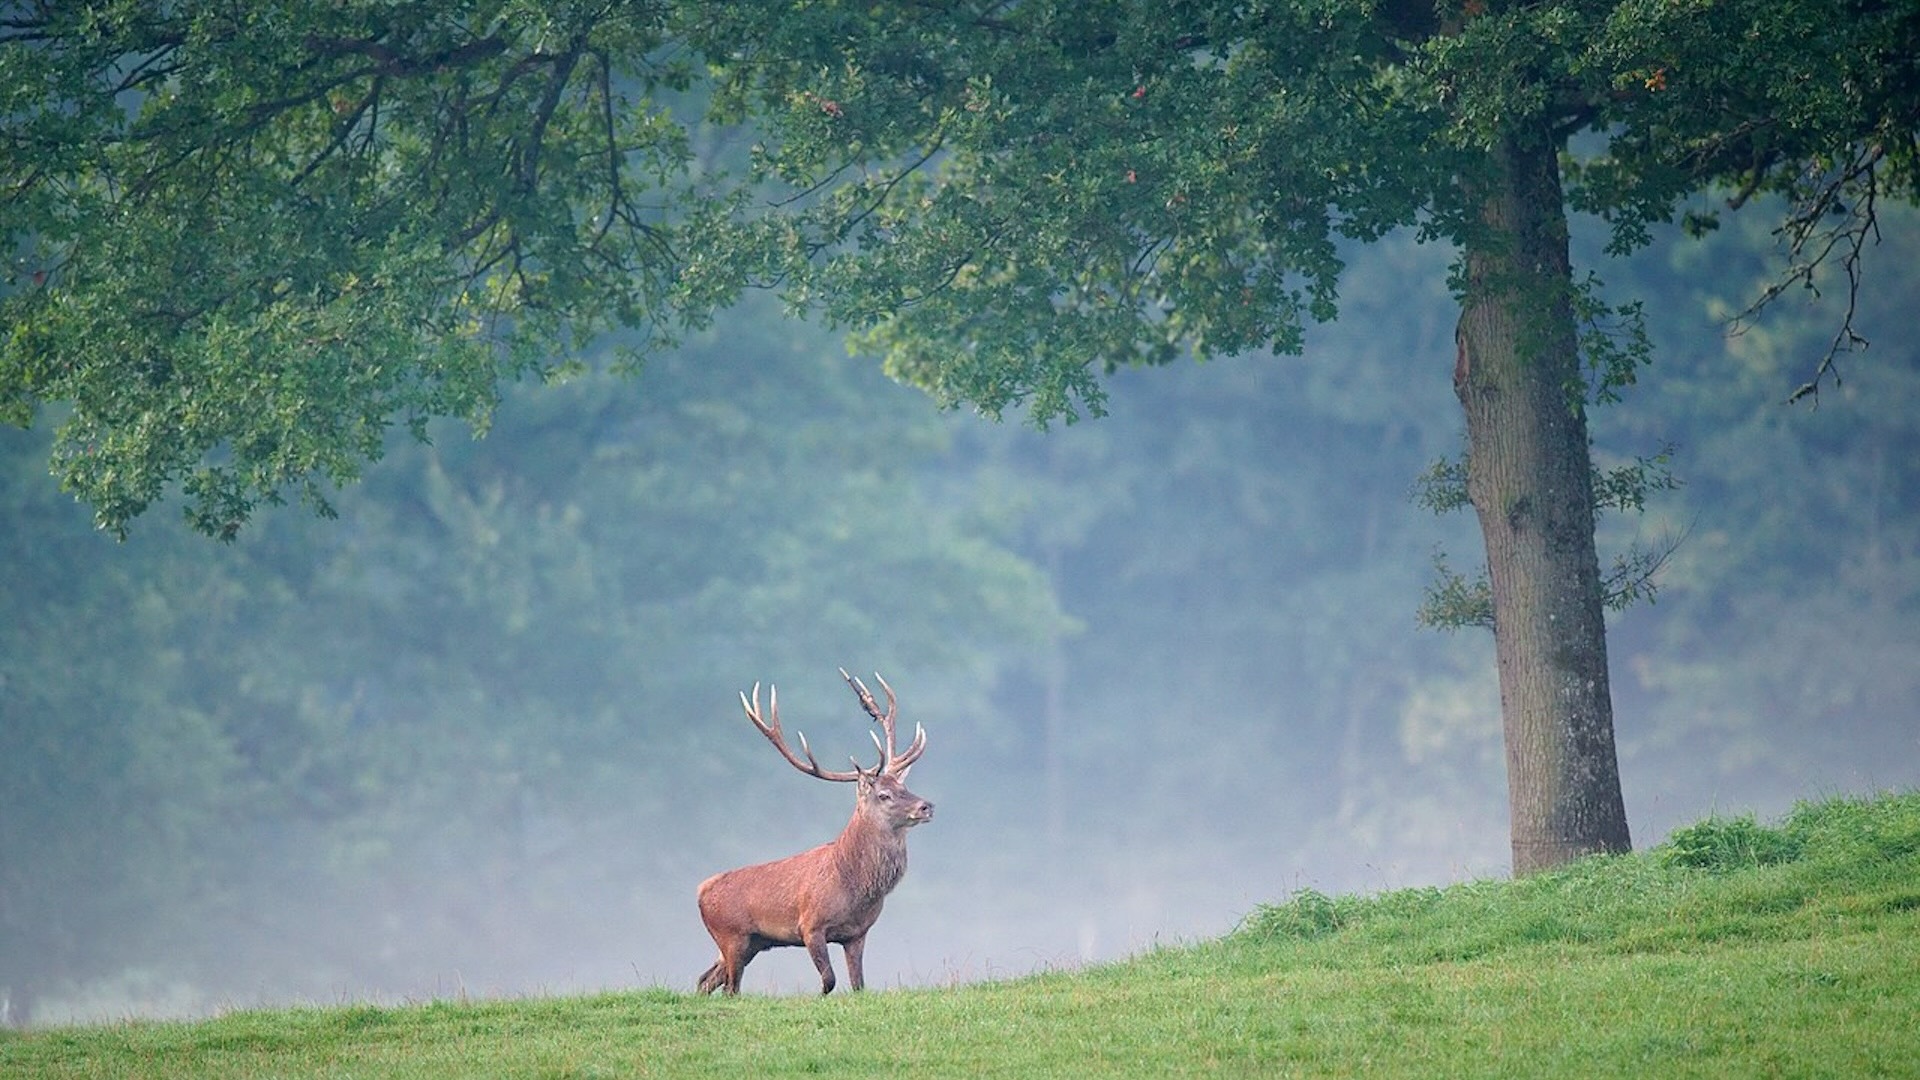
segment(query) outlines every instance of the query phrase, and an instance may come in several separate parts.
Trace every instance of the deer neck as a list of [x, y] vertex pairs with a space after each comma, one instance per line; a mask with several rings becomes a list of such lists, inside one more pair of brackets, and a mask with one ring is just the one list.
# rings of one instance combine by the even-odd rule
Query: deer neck
[[907, 862], [905, 829], [892, 829], [875, 822], [857, 811], [835, 842], [835, 859], [843, 879], [849, 887], [866, 896], [882, 896], [891, 891], [905, 873]]

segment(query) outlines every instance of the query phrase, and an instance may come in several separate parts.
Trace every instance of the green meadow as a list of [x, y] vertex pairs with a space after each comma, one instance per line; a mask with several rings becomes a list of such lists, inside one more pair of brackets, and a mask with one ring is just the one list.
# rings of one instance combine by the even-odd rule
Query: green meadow
[[1227, 937], [1089, 969], [967, 986], [818, 997], [706, 998], [652, 989], [576, 998], [246, 1011], [198, 1022], [138, 1022], [0, 1034], [0, 1076], [185, 1078], [914, 1076], [919, 1077], [1214, 1076], [1920, 1077], [1920, 793], [1803, 805], [1779, 823], [1720, 817], [1677, 832], [1658, 848], [1526, 878], [1336, 898], [1308, 892], [1252, 913]]

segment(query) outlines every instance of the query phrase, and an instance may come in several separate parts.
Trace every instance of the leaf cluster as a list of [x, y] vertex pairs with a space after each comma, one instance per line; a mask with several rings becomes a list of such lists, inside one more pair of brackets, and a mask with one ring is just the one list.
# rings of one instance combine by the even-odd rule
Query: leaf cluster
[[[840, 7], [773, 13], [758, 5], [729, 8], [712, 33], [729, 42], [767, 42], [720, 63], [721, 78], [759, 102], [769, 129], [759, 179], [802, 191], [785, 221], [798, 238], [777, 274], [802, 304], [815, 305], [887, 357], [888, 369], [951, 404], [967, 402], [992, 415], [1023, 404], [1039, 422], [1101, 409], [1100, 374], [1123, 364], [1164, 363], [1190, 349], [1203, 357], [1263, 348], [1299, 352], [1303, 323], [1332, 317], [1342, 238], [1371, 238], [1412, 217], [1420, 196], [1401, 174], [1427, 168], [1417, 157], [1380, 162], [1377, 146], [1415, 143], [1423, 115], [1389, 107], [1398, 92], [1375, 77], [1381, 44], [1358, 6], [1288, 5], [1255, 13], [1224, 5], [1181, 4], [1173, 12], [1145, 5], [963, 4], [850, 12]], [[729, 242], [742, 251], [762, 250], [765, 236], [740, 223]]]
[[[1432, 560], [1432, 580], [1415, 615], [1422, 626], [1445, 629], [1473, 626], [1493, 628], [1493, 604], [1490, 580], [1484, 568], [1469, 578], [1452, 568], [1444, 553], [1436, 552]], [[1590, 467], [1596, 512], [1640, 513], [1653, 493], [1678, 489], [1682, 482], [1672, 473], [1673, 446], [1666, 446], [1653, 455], [1636, 457], [1629, 463], [1608, 467], [1595, 462]], [[1649, 547], [1636, 543], [1615, 554], [1602, 576], [1602, 604], [1610, 611], [1621, 611], [1641, 601], [1654, 602], [1658, 592], [1657, 576], [1685, 540], [1684, 533], [1664, 538]], [[1457, 458], [1441, 458], [1416, 480], [1412, 495], [1416, 504], [1438, 515], [1471, 507], [1465, 461]]]
[[502, 379], [548, 367], [599, 326], [662, 324], [671, 278], [656, 189], [680, 171], [685, 143], [647, 92], [685, 79], [650, 59], [662, 31], [647, 9], [517, 2], [188, 5], [122, 0], [111, 4], [16, 4], [0, 32], [0, 242], [8, 258], [0, 298], [0, 417], [25, 426], [49, 403], [62, 403], [55, 471], [114, 533], [177, 484], [198, 529], [230, 538], [256, 505], [294, 493], [324, 511], [327, 487], [354, 479], [397, 422], [421, 435], [428, 417], [456, 416], [483, 427]]

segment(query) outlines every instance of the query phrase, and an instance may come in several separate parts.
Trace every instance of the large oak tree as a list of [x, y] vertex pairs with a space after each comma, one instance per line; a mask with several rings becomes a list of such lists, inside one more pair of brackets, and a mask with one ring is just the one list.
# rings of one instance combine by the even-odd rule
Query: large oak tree
[[[1295, 2], [1271, 3], [977, 3], [946, 5], [733, 5], [701, 26], [727, 92], [775, 129], [761, 150], [762, 177], [792, 200], [781, 215], [737, 214], [734, 246], [747, 258], [784, 254], [764, 271], [864, 336], [899, 376], [993, 412], [1021, 400], [1042, 420], [1099, 407], [1102, 369], [1259, 348], [1299, 350], [1303, 322], [1333, 315], [1343, 244], [1407, 226], [1454, 247], [1460, 312], [1455, 355], [1435, 358], [1436, 376], [1449, 369], [1467, 424], [1464, 494], [1479, 515], [1487, 557], [1486, 614], [1497, 643], [1516, 873], [1630, 847], [1614, 744], [1601, 571], [1593, 537], [1596, 505], [1639, 500], [1647, 475], [1593, 473], [1585, 408], [1615, 397], [1642, 360], [1630, 308], [1609, 308], [1569, 259], [1569, 212], [1590, 210], [1611, 222], [1613, 251], [1630, 250], [1682, 208], [1706, 229], [1705, 191], [1736, 207], [1763, 192], [1787, 196], [1794, 275], [1810, 281], [1825, 254], [1852, 275], [1879, 196], [1914, 194], [1916, 120], [1920, 118], [1920, 6], [1821, 2]], [[1815, 392], [1832, 356], [1814, 359], [1807, 392]]]
[[[0, 410], [18, 424], [54, 408], [62, 425], [55, 469], [116, 530], [177, 486], [202, 530], [229, 535], [259, 503], [295, 491], [317, 503], [379, 452], [388, 425], [452, 413], [483, 422], [500, 379], [562, 363], [600, 329], [627, 325], [654, 341], [759, 282], [858, 331], [900, 377], [993, 414], [1021, 403], [1041, 422], [1100, 409], [1100, 373], [1116, 365], [1301, 346], [1304, 323], [1334, 316], [1343, 245], [1410, 227], [1457, 250], [1458, 348], [1445, 358], [1467, 421], [1464, 489], [1484, 528], [1508, 752], [1515, 870], [1524, 872], [1629, 844], [1615, 761], [1595, 512], [1584, 409], [1631, 379], [1638, 353], [1609, 343], [1606, 310], [1568, 255], [1568, 213], [1600, 214], [1623, 252], [1679, 214], [1697, 229], [1762, 195], [1787, 208], [1785, 281], [1817, 282], [1824, 262], [1850, 287], [1877, 199], [1915, 195], [1920, 5], [1869, 0], [1540, 0], [855, 4], [389, 3], [197, 5], [120, 1], [8, 5], [0, 15], [0, 215], [11, 275], [0, 303]], [[663, 98], [708, 78], [713, 119], [761, 126], [749, 173], [726, 179], [704, 167]], [[1809, 393], [1830, 375], [1831, 356], [1810, 358]]]

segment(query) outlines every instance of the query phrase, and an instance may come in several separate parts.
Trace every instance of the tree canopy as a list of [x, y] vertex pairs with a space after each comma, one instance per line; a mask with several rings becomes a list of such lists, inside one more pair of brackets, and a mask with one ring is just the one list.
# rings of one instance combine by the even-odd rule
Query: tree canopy
[[509, 2], [189, 5], [135, 2], [13, 4], [0, 19], [0, 227], [9, 266], [0, 312], [0, 416], [22, 425], [50, 406], [61, 425], [54, 463], [66, 487], [93, 506], [99, 524], [120, 534], [147, 506], [177, 490], [200, 531], [231, 537], [258, 503], [296, 494], [323, 511], [330, 491], [383, 452], [390, 428], [453, 415], [483, 426], [503, 379], [552, 370], [578, 353], [568, 347], [613, 323], [651, 338], [670, 326], [674, 263], [663, 235], [660, 186], [684, 167], [686, 136], [647, 95], [656, 86], [685, 83], [685, 69], [652, 63], [663, 28], [650, 9]]
[[1650, 227], [1684, 212], [1701, 229], [1718, 216], [1697, 197], [1722, 186], [1737, 205], [1765, 192], [1788, 197], [1799, 274], [1838, 237], [1860, 238], [1878, 198], [1913, 195], [1920, 88], [1912, 6], [1838, 3], [1480, 3], [1038, 4], [710, 6], [693, 33], [722, 63], [724, 88], [779, 133], [757, 149], [764, 177], [804, 193], [789, 216], [747, 215], [740, 246], [753, 259], [784, 253], [773, 274], [887, 351], [892, 370], [943, 397], [994, 411], [1024, 400], [1042, 420], [1100, 402], [1099, 372], [1119, 363], [1270, 348], [1297, 352], [1303, 322], [1333, 314], [1344, 239], [1369, 240], [1402, 226], [1467, 250], [1488, 236], [1475, 193], [1499, 133], [1533, 125], [1555, 141], [1579, 135], [1564, 181], [1567, 205], [1605, 218], [1619, 253], [1647, 242]]
[[[296, 495], [317, 508], [384, 450], [389, 429], [448, 414], [483, 426], [502, 380], [565, 366], [602, 329], [625, 326], [636, 352], [670, 339], [754, 282], [786, 285], [791, 299], [862, 331], [899, 377], [993, 413], [1021, 401], [1042, 421], [1100, 406], [1099, 372], [1115, 364], [1299, 346], [1302, 323], [1334, 313], [1343, 238], [1370, 239], [1402, 225], [1462, 245], [1482, 231], [1470, 185], [1494, 132], [1530, 122], [1560, 137], [1586, 131], [1566, 176], [1569, 205], [1607, 217], [1623, 249], [1678, 212], [1703, 229], [1718, 216], [1696, 195], [1720, 184], [1735, 205], [1774, 191], [1792, 198], [1793, 278], [1867, 234], [1876, 199], [1913, 193], [1919, 84], [1912, 5], [1841, 0], [1674, 2], [876, 5], [423, 3], [190, 5], [123, 1], [15, 4], [1, 21], [0, 223], [9, 261], [0, 310], [0, 414], [20, 425], [48, 410], [61, 429], [54, 468], [113, 532], [176, 489], [199, 530], [231, 537], [258, 503]], [[749, 172], [719, 177], [687, 133], [704, 116], [763, 126]]]

